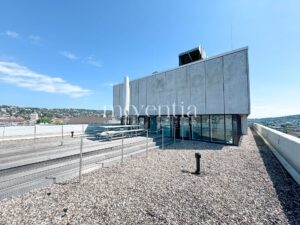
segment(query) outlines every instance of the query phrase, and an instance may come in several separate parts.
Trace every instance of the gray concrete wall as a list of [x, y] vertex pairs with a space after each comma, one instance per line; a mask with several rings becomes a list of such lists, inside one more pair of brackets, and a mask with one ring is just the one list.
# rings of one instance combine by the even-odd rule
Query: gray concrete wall
[[259, 124], [252, 125], [259, 135], [263, 138], [266, 143], [270, 148], [281, 163], [300, 186], [300, 139], [284, 133], [275, 130], [264, 126]]
[[[244, 48], [233, 51], [214, 57], [209, 58], [162, 72], [136, 80], [130, 82], [131, 94], [131, 104], [135, 105], [139, 111], [139, 115], [145, 115], [145, 109], [147, 105], [155, 106], [157, 109], [160, 104], [162, 111], [162, 115], [167, 113], [166, 108], [161, 106], [168, 106], [170, 109], [174, 103], [177, 105], [175, 114], [181, 114], [181, 106], [184, 106], [184, 114], [189, 113], [188, 105], [195, 105], [197, 108], [197, 114], [241, 114], [246, 115], [250, 114], [249, 78], [248, 65], [248, 48]], [[115, 109], [117, 105], [122, 105], [123, 98], [122, 93], [123, 84], [114, 85], [113, 96], [114, 112], [115, 116], [121, 116], [120, 111]], [[149, 114], [156, 115], [158, 110], [152, 110], [148, 109]], [[135, 114], [132, 109], [130, 112], [131, 116]]]
[[247, 135], [248, 133], [248, 126], [247, 115], [241, 115], [241, 131], [242, 135]]

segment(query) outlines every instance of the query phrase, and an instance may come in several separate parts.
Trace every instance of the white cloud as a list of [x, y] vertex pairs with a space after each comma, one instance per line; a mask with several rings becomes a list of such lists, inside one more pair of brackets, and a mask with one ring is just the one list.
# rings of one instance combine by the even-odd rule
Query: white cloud
[[9, 37], [14, 38], [18, 38], [19, 36], [19, 34], [17, 32], [13, 31], [6, 31], [4, 34]]
[[13, 62], [0, 61], [0, 81], [11, 84], [21, 87], [29, 89], [34, 91], [38, 91], [50, 93], [57, 93], [64, 94], [68, 95], [72, 97], [80, 97], [89, 95], [91, 92], [90, 90], [81, 88], [80, 86], [70, 84], [61, 78], [57, 77], [53, 77], [46, 75], [40, 74], [32, 71], [25, 67]]
[[60, 52], [61, 55], [71, 60], [80, 60], [81, 63], [83, 63], [91, 65], [96, 67], [101, 68], [102, 66], [101, 62], [93, 55], [91, 55], [87, 57], [79, 57], [73, 53], [68, 51], [64, 51]]
[[41, 37], [37, 35], [31, 35], [33, 34], [29, 35], [29, 37], [28, 37], [31, 43], [35, 44], [39, 44], [41, 40]]
[[60, 52], [61, 55], [71, 60], [76, 60], [77, 58], [78, 57], [74, 54], [70, 52], [66, 51], [64, 51]]
[[99, 68], [103, 66], [102, 65], [101, 62], [97, 59], [96, 59], [94, 55], [90, 55], [85, 61], [86, 63], [97, 67]]

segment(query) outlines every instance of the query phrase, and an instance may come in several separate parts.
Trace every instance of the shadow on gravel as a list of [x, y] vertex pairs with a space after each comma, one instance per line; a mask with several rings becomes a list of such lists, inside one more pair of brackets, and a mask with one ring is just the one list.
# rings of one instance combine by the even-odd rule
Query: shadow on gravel
[[204, 171], [202, 171], [198, 174], [199, 173], [195, 173], [195, 171], [191, 171], [183, 169], [180, 171], [185, 174], [190, 174], [195, 176], [202, 177], [206, 176], [208, 174]]
[[300, 225], [300, 187], [293, 179], [289, 174], [282, 166], [270, 149], [268, 148], [264, 142], [252, 127], [251, 129], [252, 133], [262, 159], [264, 163], [266, 169], [271, 179], [279, 200], [286, 216], [290, 224], [295, 225]]

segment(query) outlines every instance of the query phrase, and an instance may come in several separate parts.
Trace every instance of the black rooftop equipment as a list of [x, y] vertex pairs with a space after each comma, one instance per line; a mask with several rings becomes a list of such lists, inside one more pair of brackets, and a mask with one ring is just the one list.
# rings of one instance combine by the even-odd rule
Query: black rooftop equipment
[[192, 49], [179, 54], [179, 66], [187, 64], [200, 60], [207, 58], [206, 53], [202, 46], [198, 46], [198, 47]]

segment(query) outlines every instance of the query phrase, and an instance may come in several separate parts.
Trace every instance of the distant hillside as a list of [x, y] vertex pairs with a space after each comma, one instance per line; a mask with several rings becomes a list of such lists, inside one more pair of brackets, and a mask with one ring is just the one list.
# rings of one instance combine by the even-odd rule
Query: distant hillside
[[277, 130], [300, 138], [300, 115], [290, 115], [292, 116], [274, 117], [267, 118], [253, 119], [249, 119], [249, 123], [250, 127], [253, 123], [258, 123]]
[[[35, 112], [39, 114], [40, 117], [58, 118], [73, 117], [99, 117], [103, 116], [104, 112], [104, 110], [100, 110], [80, 109], [71, 109], [73, 108], [67, 109], [64, 108], [60, 109], [52, 109], [42, 108], [26, 107], [10, 106], [4, 105], [0, 105], [0, 116], [6, 116], [4, 115], [13, 116], [19, 116], [25, 118], [23, 119], [28, 119], [30, 118], [30, 114]], [[111, 115], [112, 111], [111, 110], [107, 110], [105, 115]]]
[[294, 115], [278, 117], [258, 118], [260, 119], [249, 119], [249, 123], [264, 123], [268, 122], [269, 123], [273, 123], [273, 122], [282, 124], [288, 122], [288, 123], [292, 123], [299, 122], [300, 124], [300, 114], [298, 115]]

